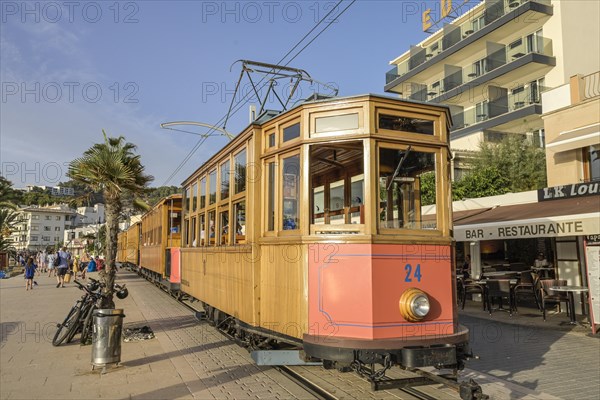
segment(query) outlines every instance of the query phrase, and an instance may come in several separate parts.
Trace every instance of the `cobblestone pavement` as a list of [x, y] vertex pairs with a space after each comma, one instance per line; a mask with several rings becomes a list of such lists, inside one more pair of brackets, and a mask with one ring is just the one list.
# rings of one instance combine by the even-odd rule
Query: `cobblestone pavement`
[[[81, 293], [72, 283], [65, 289], [56, 288], [54, 278], [36, 277], [39, 284], [34, 291], [25, 291], [22, 276], [0, 281], [0, 399], [95, 399], [100, 398], [123, 399], [212, 399], [313, 398], [306, 391], [274, 369], [255, 365], [246, 350], [230, 342], [206, 323], [198, 323], [189, 310], [146, 281], [131, 273], [120, 272], [118, 281], [127, 283], [131, 295], [125, 300], [116, 300], [117, 307], [125, 309], [125, 327], [151, 326], [157, 336], [154, 340], [122, 343], [122, 364], [103, 375], [91, 369], [91, 346], [79, 346], [77, 339], [72, 344], [53, 347], [51, 343], [57, 321], [62, 321], [68, 310]], [[569, 333], [546, 330], [536, 333], [528, 333], [514, 341], [514, 327], [499, 322], [500, 339], [492, 339], [488, 321], [466, 316], [463, 321], [472, 328], [474, 347], [482, 359], [471, 362], [464, 376], [476, 378], [493, 399], [523, 398], [534, 399], [552, 399], [550, 393], [569, 399], [572, 392], [579, 398], [593, 398], [595, 381], [589, 377], [594, 373], [592, 362], [597, 355], [597, 339]], [[368, 383], [353, 373], [341, 373], [316, 367], [301, 367], [336, 393], [337, 398], [408, 399], [413, 397], [397, 391], [371, 392]], [[588, 381], [587, 390], [570, 391], [569, 384], [555, 385], [562, 379], [575, 380], [578, 360], [583, 357], [587, 359], [589, 367], [579, 381]], [[424, 389], [432, 396], [442, 399], [457, 398], [456, 394], [437, 385]], [[521, 344], [528, 346], [520, 358], [512, 355]], [[577, 348], [585, 348], [585, 354], [575, 356]], [[478, 336], [478, 328], [485, 333], [484, 340]], [[566, 374], [569, 378], [560, 378], [559, 374]]]

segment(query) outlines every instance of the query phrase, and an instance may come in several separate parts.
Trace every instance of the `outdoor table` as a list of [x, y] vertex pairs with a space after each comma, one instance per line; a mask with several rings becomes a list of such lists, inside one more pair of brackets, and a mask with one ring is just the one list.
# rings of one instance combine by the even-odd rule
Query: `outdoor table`
[[575, 314], [574, 293], [581, 293], [590, 291], [587, 287], [580, 286], [553, 286], [549, 290], [560, 292], [567, 292], [569, 302], [570, 324], [573, 325], [577, 325]]
[[[484, 295], [487, 299], [487, 284], [489, 280], [485, 279], [481, 279], [477, 281], [474, 282], [483, 286], [485, 291]], [[511, 292], [511, 296], [514, 296], [514, 286], [518, 285], [518, 280], [516, 279], [509, 279], [510, 290]], [[502, 300], [500, 300], [500, 302], [498, 310], [505, 310], [502, 306]]]

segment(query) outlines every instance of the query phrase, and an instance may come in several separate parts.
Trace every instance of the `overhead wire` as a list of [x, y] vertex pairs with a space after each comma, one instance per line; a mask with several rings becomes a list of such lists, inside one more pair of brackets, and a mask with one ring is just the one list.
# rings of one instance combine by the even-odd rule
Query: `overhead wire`
[[[168, 184], [180, 171], [203, 143], [210, 137], [211, 137], [216, 128], [210, 128], [208, 132], [200, 138], [196, 144], [187, 155], [165, 181], [163, 185]], [[280, 64], [289, 55], [324, 21], [334, 12], [343, 1], [344, 0], [340, 0], [334, 7], [315, 24], [315, 26], [296, 43], [276, 64]], [[348, 6], [347, 6], [339, 13], [309, 42], [289, 60], [282, 66], [286, 66], [297, 57], [341, 16], [344, 13], [356, 2], [356, 0], [352, 0]], [[238, 102], [233, 108], [231, 115], [234, 115], [250, 100], [245, 98], [251, 94], [248, 91]], [[224, 115], [214, 126], [221, 124], [226, 119], [227, 115]], [[258, 87], [267, 77], [263, 77], [257, 84]], [[267, 83], [266, 81], [258, 90], [262, 90]]]

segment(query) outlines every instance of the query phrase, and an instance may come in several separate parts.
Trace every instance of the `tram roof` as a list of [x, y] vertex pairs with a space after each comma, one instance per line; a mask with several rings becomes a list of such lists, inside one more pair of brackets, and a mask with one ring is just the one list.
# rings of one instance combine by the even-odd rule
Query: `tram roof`
[[394, 101], [400, 103], [407, 103], [422, 106], [433, 107], [444, 110], [447, 118], [448, 128], [449, 130], [452, 124], [452, 119], [449, 106], [442, 104], [406, 99], [388, 95], [367, 93], [363, 94], [346, 96], [335, 96], [323, 98], [313, 98], [315, 94], [307, 99], [300, 101], [293, 107], [288, 110], [282, 111], [266, 109], [252, 122], [243, 129], [228, 143], [206, 160], [191, 174], [182, 181], [181, 185], [185, 186], [192, 177], [205, 165], [219, 153], [233, 142], [243, 133], [247, 131], [253, 126], [261, 126], [270, 121], [283, 115], [293, 112], [299, 108], [307, 105], [316, 104], [324, 104], [324, 103], [363, 98], [375, 98]]

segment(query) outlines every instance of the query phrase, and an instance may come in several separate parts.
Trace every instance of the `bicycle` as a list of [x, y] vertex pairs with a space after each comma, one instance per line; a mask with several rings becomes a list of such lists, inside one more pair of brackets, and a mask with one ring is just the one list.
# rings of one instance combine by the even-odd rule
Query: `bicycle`
[[[75, 279], [74, 283], [78, 285], [79, 289], [85, 292], [81, 299], [77, 300], [75, 304], [71, 309], [62, 324], [57, 325], [58, 329], [54, 336], [52, 343], [54, 346], [58, 346], [64, 342], [70, 343], [78, 332], [81, 332], [80, 344], [88, 344], [92, 336], [93, 320], [93, 313], [97, 308], [104, 296], [100, 291], [105, 285], [90, 277], [90, 282], [85, 286]], [[117, 298], [123, 299], [127, 297], [128, 291], [124, 285], [115, 284]]]

